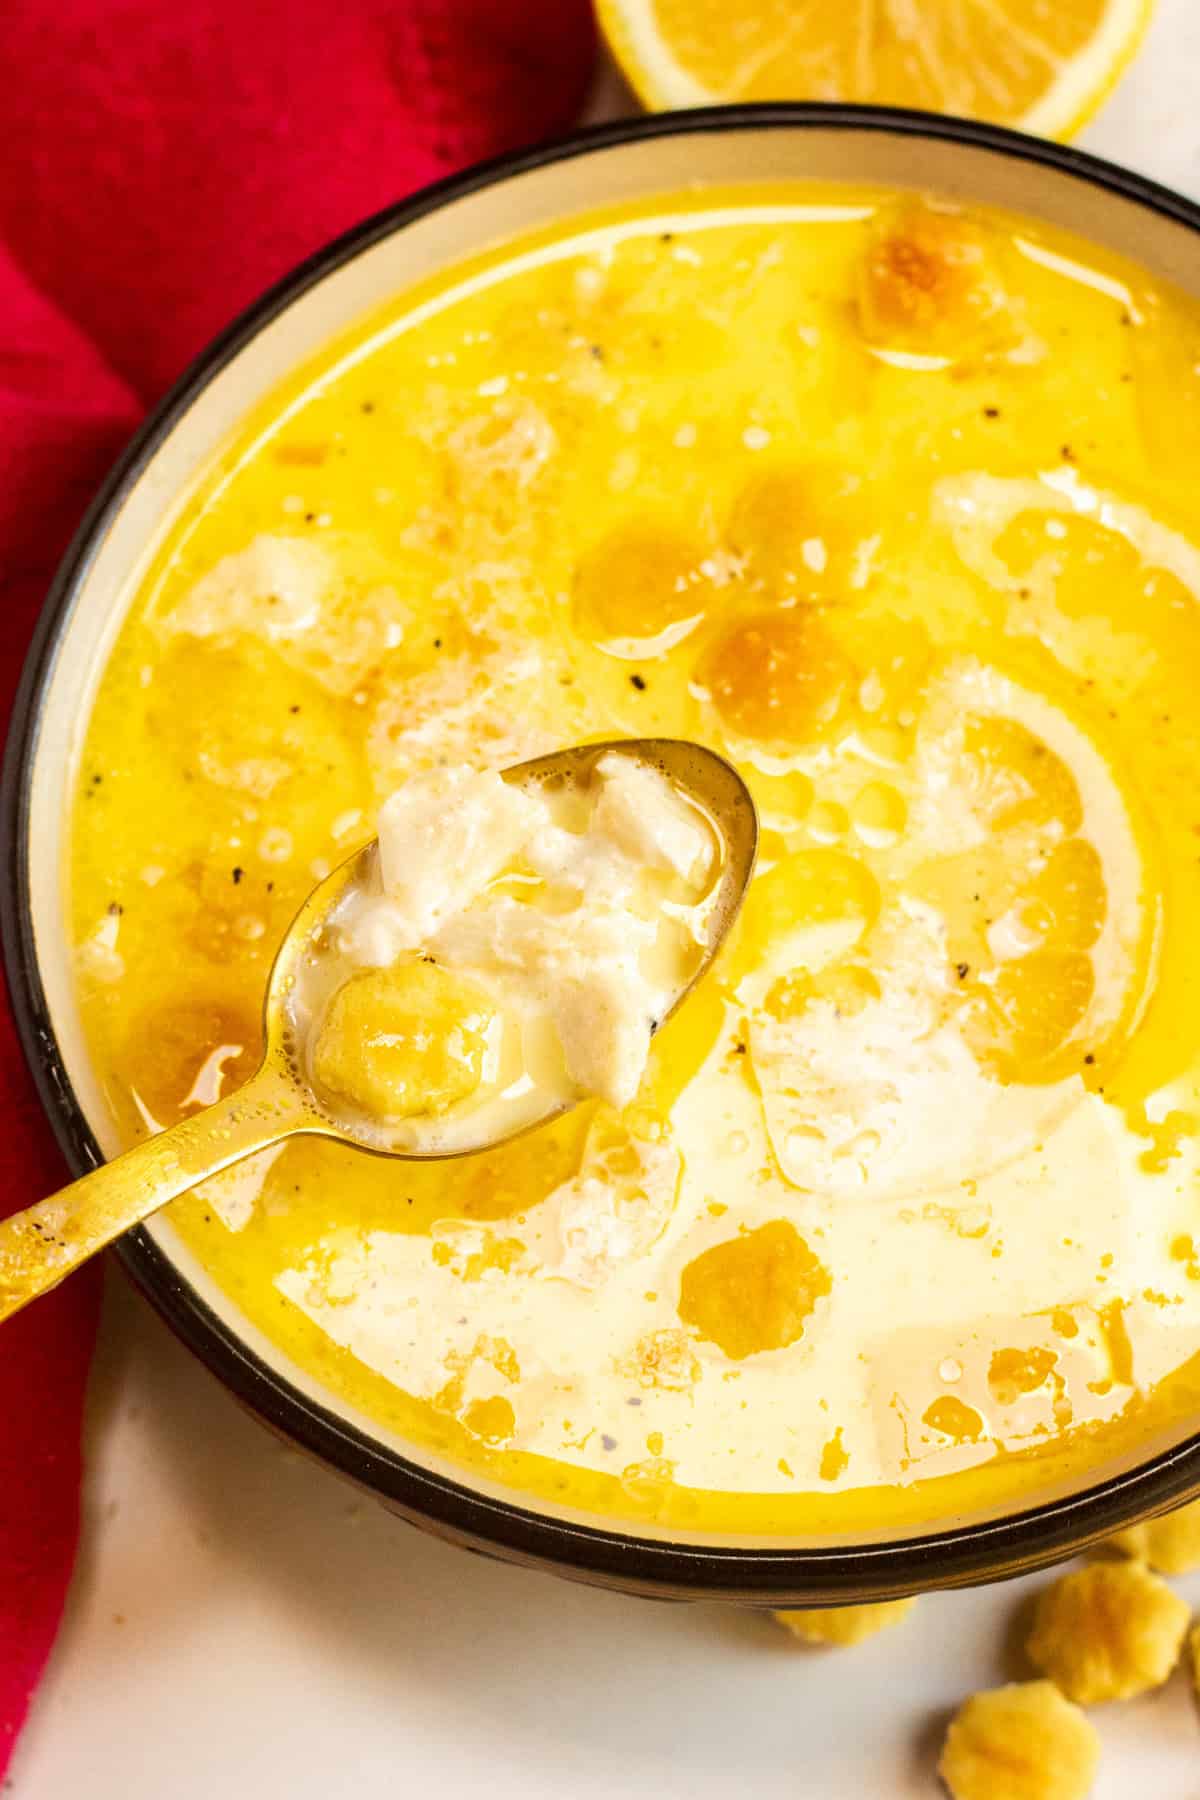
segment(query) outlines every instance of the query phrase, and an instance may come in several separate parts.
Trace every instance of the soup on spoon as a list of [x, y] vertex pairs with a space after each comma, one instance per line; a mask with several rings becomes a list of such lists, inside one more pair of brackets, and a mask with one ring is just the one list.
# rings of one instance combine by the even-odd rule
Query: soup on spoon
[[730, 763], [697, 745], [677, 740], [629, 740], [575, 747], [497, 773], [447, 767], [399, 788], [382, 807], [379, 835], [324, 880], [301, 908], [275, 959], [266, 997], [264, 1060], [246, 1085], [0, 1225], [0, 1320], [13, 1314], [127, 1229], [209, 1176], [295, 1134], [320, 1134], [378, 1154], [427, 1160], [482, 1151], [557, 1115], [592, 1093], [621, 1106], [637, 1092], [652, 1036], [709, 966], [732, 924], [753, 870], [758, 826], [753, 800]]

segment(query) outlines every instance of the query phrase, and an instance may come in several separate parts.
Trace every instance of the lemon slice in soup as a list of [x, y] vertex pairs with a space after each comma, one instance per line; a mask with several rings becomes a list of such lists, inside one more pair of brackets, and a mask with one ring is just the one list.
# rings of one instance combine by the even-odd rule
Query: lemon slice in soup
[[747, 906], [739, 997], [758, 1006], [750, 1022], [751, 1053], [771, 1142], [781, 1170], [794, 1185], [831, 1194], [895, 1195], [973, 1180], [1031, 1148], [1101, 1082], [1136, 1015], [1148, 978], [1154, 921], [1144, 901], [1143, 848], [1130, 803], [1116, 774], [1080, 723], [1056, 701], [979, 662], [959, 658], [932, 679], [908, 770], [908, 818], [903, 838], [869, 873], [861, 859], [830, 850], [787, 857], [757, 883]]
[[915, 804], [915, 832], [948, 848], [912, 871], [908, 891], [939, 901], [947, 951], [965, 995], [966, 1033], [983, 1066], [1006, 1080], [1039, 1083], [1093, 1070], [1139, 1001], [1147, 949], [1143, 835], [1117, 772], [1082, 726], [1056, 701], [984, 665], [965, 662], [950, 670], [932, 694], [918, 753], [922, 787]]

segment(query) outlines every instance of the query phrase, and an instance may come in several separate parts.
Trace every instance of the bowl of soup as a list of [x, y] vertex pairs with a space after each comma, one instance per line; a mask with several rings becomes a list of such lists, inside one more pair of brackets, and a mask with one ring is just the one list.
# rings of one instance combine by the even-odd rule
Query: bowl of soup
[[1200, 1487], [1200, 936], [1200, 705], [1200, 214], [1183, 200], [1078, 153], [974, 125], [884, 111], [772, 106], [640, 119], [467, 173], [365, 223], [276, 287], [203, 355], [150, 421], [96, 503], [46, 605], [13, 723], [4, 786], [4, 951], [22, 1038], [57, 1135], [77, 1171], [229, 1092], [254, 1069], [273, 951], [310, 888], [371, 835], [383, 801], [439, 768], [500, 769], [573, 743], [639, 737], [696, 739], [735, 762], [758, 806], [760, 862], [734, 935], [710, 974], [659, 1034], [632, 1101], [590, 1101], [491, 1151], [446, 1162], [389, 1161], [299, 1139], [211, 1180], [119, 1246], [125, 1266], [196, 1354], [264, 1420], [417, 1523], [467, 1546], [635, 1592], [784, 1604], [873, 1598], [998, 1576], [1052, 1560]]

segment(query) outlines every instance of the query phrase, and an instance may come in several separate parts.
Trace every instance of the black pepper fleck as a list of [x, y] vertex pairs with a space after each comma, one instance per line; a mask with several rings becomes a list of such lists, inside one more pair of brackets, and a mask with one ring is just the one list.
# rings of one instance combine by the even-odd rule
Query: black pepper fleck
[[232, 878], [234, 885], [240, 884], [245, 870], [240, 866], [235, 866], [232, 870]]
[[987, 406], [983, 408], [983, 413], [986, 418], [994, 420], [1001, 416], [999, 407], [995, 406]]
[[969, 964], [965, 962], [959, 962], [956, 966], [956, 972], [959, 980], [965, 980], [969, 973]]
[[646, 690], [647, 684], [645, 678], [639, 673], [634, 673], [629, 676], [631, 684], [637, 691], [641, 692]]
[[300, 704], [296, 703], [289, 706], [289, 712], [293, 715], [299, 714], [301, 710]]
[[1094, 1065], [1096, 1058], [1094, 1053], [1087, 1053], [1084, 1057], [1084, 1063], [1089, 1066]]
[[114, 917], [119, 917], [123, 914], [124, 908], [121, 902], [114, 901], [109, 903], [107, 910], [109, 916]]

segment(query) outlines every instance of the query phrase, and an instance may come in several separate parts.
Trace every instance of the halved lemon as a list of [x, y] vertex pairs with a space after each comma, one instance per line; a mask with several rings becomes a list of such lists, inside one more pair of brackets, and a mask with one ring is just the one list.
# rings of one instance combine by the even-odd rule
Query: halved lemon
[[599, 0], [599, 15], [611, 48], [643, 103], [654, 110], [724, 102], [801, 99], [898, 105], [975, 117], [1065, 139], [1079, 129], [1103, 102], [1137, 48], [1154, 0]]

